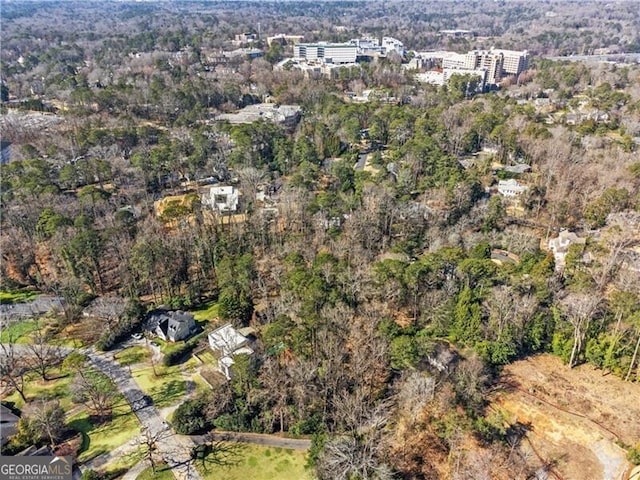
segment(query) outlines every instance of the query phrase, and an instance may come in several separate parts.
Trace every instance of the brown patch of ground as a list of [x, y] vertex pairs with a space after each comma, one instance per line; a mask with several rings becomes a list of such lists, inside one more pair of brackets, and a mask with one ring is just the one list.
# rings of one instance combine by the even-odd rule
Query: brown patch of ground
[[640, 385], [629, 383], [611, 375], [603, 376], [602, 372], [586, 364], [570, 370], [559, 358], [549, 355], [540, 355], [512, 364], [505, 368], [501, 380], [503, 388], [494, 396], [492, 408], [503, 413], [509, 423], [519, 422], [530, 427], [526, 440], [522, 442], [522, 449], [542, 462], [551, 464], [551, 478], [583, 480], [588, 479], [618, 480], [622, 478], [629, 465], [626, 459], [626, 451], [618, 444], [635, 445], [640, 438]]

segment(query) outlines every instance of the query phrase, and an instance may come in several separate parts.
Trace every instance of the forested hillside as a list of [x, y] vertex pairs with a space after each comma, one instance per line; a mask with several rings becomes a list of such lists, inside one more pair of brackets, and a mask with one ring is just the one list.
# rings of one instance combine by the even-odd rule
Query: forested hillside
[[[587, 363], [626, 382], [640, 382], [640, 68], [637, 64], [583, 63], [546, 60], [542, 54], [578, 52], [586, 43], [599, 48], [613, 30], [621, 50], [638, 49], [637, 22], [623, 2], [611, 21], [570, 27], [544, 12], [552, 10], [571, 23], [570, 5], [552, 2], [544, 7], [515, 2], [479, 2], [489, 8], [503, 8], [500, 22], [487, 10], [475, 16], [482, 40], [535, 51], [528, 72], [494, 92], [471, 94], [465, 76], [440, 87], [419, 84], [396, 57], [381, 58], [330, 77], [309, 78], [297, 71], [273, 68], [291, 49], [256, 42], [264, 58], [237, 57], [221, 65], [213, 59], [235, 34], [260, 28], [263, 36], [298, 29], [308, 39], [343, 40], [364, 33], [398, 36], [412, 49], [441, 48], [451, 44], [436, 32], [459, 22], [466, 3], [445, 4], [452, 14], [425, 13], [411, 26], [400, 3], [348, 2], [317, 7], [311, 2], [287, 2], [279, 6], [238, 3], [116, 3], [97, 6], [2, 2], [2, 141], [10, 145], [10, 159], [1, 169], [1, 287], [5, 292], [30, 291], [61, 297], [65, 308], [50, 326], [53, 336], [108, 350], [137, 330], [145, 313], [161, 306], [189, 311], [214, 302], [219, 319], [238, 328], [253, 327], [252, 355], [235, 356], [232, 379], [187, 402], [180, 413], [186, 419], [200, 418], [193, 431], [214, 429], [307, 436], [313, 440], [308, 462], [319, 478], [529, 478], [546, 465], [514, 448], [526, 432], [486, 409], [504, 365], [544, 352], [559, 356], [568, 369]], [[217, 120], [217, 116], [265, 101], [302, 107], [294, 125], [269, 120], [238, 124]], [[209, 206], [202, 192], [213, 185], [233, 186], [239, 193], [239, 208], [232, 216]], [[96, 299], [115, 297], [127, 304], [126, 312], [101, 322], [81, 313]], [[501, 192], [509, 179], [524, 189], [517, 196]], [[625, 444], [630, 460], [638, 462], [640, 444]], [[352, 97], [373, 90], [367, 102], [354, 102]], [[553, 242], [572, 232], [570, 246]], [[541, 31], [544, 18], [553, 18], [549, 31]], [[187, 343], [178, 356], [198, 347]]]

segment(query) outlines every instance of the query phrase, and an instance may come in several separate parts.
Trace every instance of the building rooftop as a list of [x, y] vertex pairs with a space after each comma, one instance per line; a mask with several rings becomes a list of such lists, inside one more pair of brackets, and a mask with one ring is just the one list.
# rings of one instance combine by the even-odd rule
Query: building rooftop
[[[216, 348], [222, 352], [223, 356], [227, 356], [233, 353], [245, 353], [250, 354], [254, 352], [249, 348], [244, 346], [248, 340], [246, 336], [240, 334], [231, 324], [227, 324], [209, 333], [209, 342], [212, 347]], [[239, 351], [246, 349], [248, 351]]]
[[217, 115], [216, 120], [220, 120], [227, 121], [233, 124], [243, 124], [252, 123], [262, 119], [272, 121], [278, 123], [286, 123], [296, 121], [301, 113], [301, 107], [296, 105], [281, 105], [270, 103], [262, 103], [260, 104], [250, 105], [235, 113]]

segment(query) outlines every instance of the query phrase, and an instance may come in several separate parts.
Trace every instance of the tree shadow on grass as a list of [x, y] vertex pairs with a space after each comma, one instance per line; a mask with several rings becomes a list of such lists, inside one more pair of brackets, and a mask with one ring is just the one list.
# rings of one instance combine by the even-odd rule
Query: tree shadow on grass
[[81, 434], [81, 443], [77, 453], [81, 453], [88, 450], [90, 446], [90, 441], [89, 432], [95, 429], [95, 426], [90, 422], [88, 418], [84, 417], [83, 418], [75, 419], [68, 423], [68, 427]]
[[166, 382], [159, 386], [153, 387], [151, 390], [151, 396], [154, 401], [154, 403], [159, 409], [176, 403], [183, 398], [186, 392], [186, 384], [185, 380], [181, 380], [173, 379], [173, 380]]

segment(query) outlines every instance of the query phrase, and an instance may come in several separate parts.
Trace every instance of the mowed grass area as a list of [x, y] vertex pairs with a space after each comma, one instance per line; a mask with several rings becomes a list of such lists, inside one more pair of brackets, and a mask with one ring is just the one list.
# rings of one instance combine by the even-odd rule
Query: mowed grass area
[[169, 367], [158, 365], [155, 366], [155, 371], [158, 375], [154, 374], [153, 366], [146, 364], [140, 367], [132, 369], [132, 375], [135, 380], [143, 391], [152, 398], [153, 402], [158, 408], [162, 408], [174, 405], [181, 402], [184, 398], [186, 394], [186, 381], [181, 373], [189, 373], [194, 371], [195, 363], [195, 359], [191, 358], [185, 363]]
[[306, 451], [269, 447], [247, 444], [243, 444], [239, 453], [241, 459], [237, 466], [225, 467], [209, 464], [202, 465], [198, 462], [198, 469], [205, 480], [250, 480], [313, 480], [315, 477], [312, 471], [305, 469], [306, 459]]
[[[27, 376], [24, 383], [25, 387], [24, 392], [29, 402], [38, 400], [49, 401], [58, 400], [62, 408], [66, 411], [74, 407], [71, 401], [70, 386], [74, 377], [67, 372], [59, 368], [51, 368], [47, 374], [51, 380], [45, 381], [39, 376], [32, 373]], [[16, 391], [2, 399], [13, 403], [19, 408], [24, 407], [24, 402]]]
[[122, 351], [118, 352], [116, 358], [119, 363], [124, 366], [132, 365], [140, 363], [147, 361], [151, 357], [151, 353], [148, 349], [143, 346], [132, 346], [126, 348]]
[[0, 343], [30, 343], [29, 335], [38, 329], [38, 322], [34, 319], [30, 319], [12, 323], [6, 327], [3, 327], [0, 332]]
[[76, 430], [81, 432], [83, 439], [82, 444], [78, 458], [79, 462], [85, 462], [99, 455], [110, 452], [137, 436], [140, 432], [140, 425], [137, 419], [124, 399], [125, 398], [119, 398], [113, 412], [112, 421], [100, 424], [95, 424], [86, 411], [74, 416], [69, 419], [68, 425]]
[[157, 464], [155, 474], [151, 467], [149, 467], [143, 471], [138, 475], [137, 480], [175, 480], [175, 476], [173, 474], [171, 470], [168, 465], [164, 464], [158, 465]]
[[202, 361], [204, 365], [217, 365], [218, 360], [213, 353], [209, 348], [208, 348], [198, 352], [197, 353], [198, 358]]
[[187, 312], [192, 313], [196, 321], [201, 322], [210, 322], [218, 317], [219, 306], [218, 302], [212, 302], [214, 301], [202, 304], [197, 307]]

